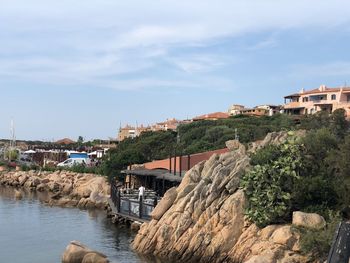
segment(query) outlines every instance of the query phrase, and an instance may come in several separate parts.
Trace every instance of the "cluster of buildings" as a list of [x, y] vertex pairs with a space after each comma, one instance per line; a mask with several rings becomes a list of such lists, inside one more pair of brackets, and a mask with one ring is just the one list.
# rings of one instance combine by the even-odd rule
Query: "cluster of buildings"
[[120, 127], [117, 138], [118, 138], [118, 141], [122, 141], [127, 138], [134, 138], [139, 136], [142, 132], [153, 131], [159, 131], [176, 130], [179, 125], [182, 124], [190, 123], [192, 121], [190, 120], [178, 120], [174, 118], [170, 119], [165, 120], [167, 121], [157, 123], [155, 124], [146, 126], [142, 125], [138, 126], [139, 125], [133, 126], [128, 124], [124, 127]]
[[350, 87], [329, 88], [324, 85], [322, 85], [318, 88], [307, 91], [303, 89], [298, 93], [288, 95], [284, 97], [285, 100], [283, 105], [261, 105], [251, 108], [246, 108], [245, 106], [237, 104], [231, 106], [227, 112], [217, 112], [201, 115], [188, 120], [167, 119], [165, 122], [161, 122], [150, 126], [132, 126], [128, 125], [119, 128], [118, 141], [122, 141], [127, 138], [134, 138], [138, 136], [143, 132], [148, 131], [160, 131], [175, 130], [179, 125], [197, 121], [226, 119], [232, 116], [242, 115], [253, 116], [271, 116], [280, 113], [298, 116], [308, 114], [313, 114], [317, 112], [324, 111], [331, 113], [335, 110], [341, 108], [345, 110], [346, 114], [350, 117]]

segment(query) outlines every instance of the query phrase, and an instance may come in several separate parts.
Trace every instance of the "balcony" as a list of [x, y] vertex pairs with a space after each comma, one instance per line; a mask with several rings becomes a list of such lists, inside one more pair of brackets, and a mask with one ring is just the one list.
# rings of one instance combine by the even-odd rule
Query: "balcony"
[[310, 102], [314, 104], [322, 104], [320, 105], [325, 104], [323, 105], [328, 104], [334, 104], [332, 103], [336, 101], [326, 100], [311, 100]]
[[300, 102], [292, 102], [288, 103], [284, 105], [284, 109], [285, 109], [301, 108], [302, 107]]

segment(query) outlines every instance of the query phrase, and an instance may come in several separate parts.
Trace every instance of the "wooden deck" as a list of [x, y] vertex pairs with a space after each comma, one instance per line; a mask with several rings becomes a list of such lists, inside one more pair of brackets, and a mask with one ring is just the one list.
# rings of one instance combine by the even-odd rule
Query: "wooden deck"
[[115, 206], [113, 201], [110, 197], [108, 200], [108, 202], [110, 207], [112, 211], [112, 214], [117, 215], [131, 221], [136, 221], [141, 222], [143, 223], [148, 222], [150, 221], [143, 218], [134, 217], [127, 214], [121, 213], [118, 212], [116, 206]]

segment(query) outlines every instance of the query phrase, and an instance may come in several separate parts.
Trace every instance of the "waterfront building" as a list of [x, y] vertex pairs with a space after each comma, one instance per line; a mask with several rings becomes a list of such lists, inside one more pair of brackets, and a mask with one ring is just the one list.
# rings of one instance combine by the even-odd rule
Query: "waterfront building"
[[298, 115], [313, 114], [317, 112], [324, 111], [331, 113], [337, 109], [344, 109], [346, 113], [347, 117], [350, 117], [350, 87], [329, 88], [324, 85], [322, 85], [318, 88], [307, 91], [303, 89], [298, 93], [292, 94], [284, 97], [285, 101], [284, 109], [284, 113], [292, 115]]
[[188, 155], [175, 154], [177, 156], [170, 156], [168, 159], [158, 160], [142, 164], [136, 164], [129, 166], [127, 170], [121, 171], [124, 176], [124, 183], [127, 188], [136, 189], [143, 184], [148, 189], [155, 191], [158, 195], [163, 196], [166, 191], [172, 187], [177, 186], [180, 184], [186, 172], [200, 162], [209, 160], [214, 154], [222, 154], [228, 152], [228, 148], [221, 149]]

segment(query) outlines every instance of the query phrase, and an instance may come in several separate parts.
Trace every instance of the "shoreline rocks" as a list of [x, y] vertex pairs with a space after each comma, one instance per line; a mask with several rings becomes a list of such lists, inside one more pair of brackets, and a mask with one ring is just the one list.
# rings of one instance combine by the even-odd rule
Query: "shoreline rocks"
[[[108, 204], [108, 200], [110, 193], [110, 188], [107, 181], [104, 177], [91, 174], [82, 174], [65, 171], [47, 172], [42, 172], [30, 171], [26, 172], [22, 171], [12, 171], [8, 172], [0, 172], [0, 185], [8, 186], [25, 190], [35, 191], [44, 193], [48, 193], [48, 199], [44, 202], [50, 205], [56, 205], [66, 207], [93, 208], [104, 209]], [[16, 191], [14, 196], [18, 199], [23, 197], [20, 191]]]
[[66, 248], [62, 256], [62, 263], [109, 263], [107, 256], [99, 252], [92, 250], [78, 241], [71, 241], [69, 245]]

